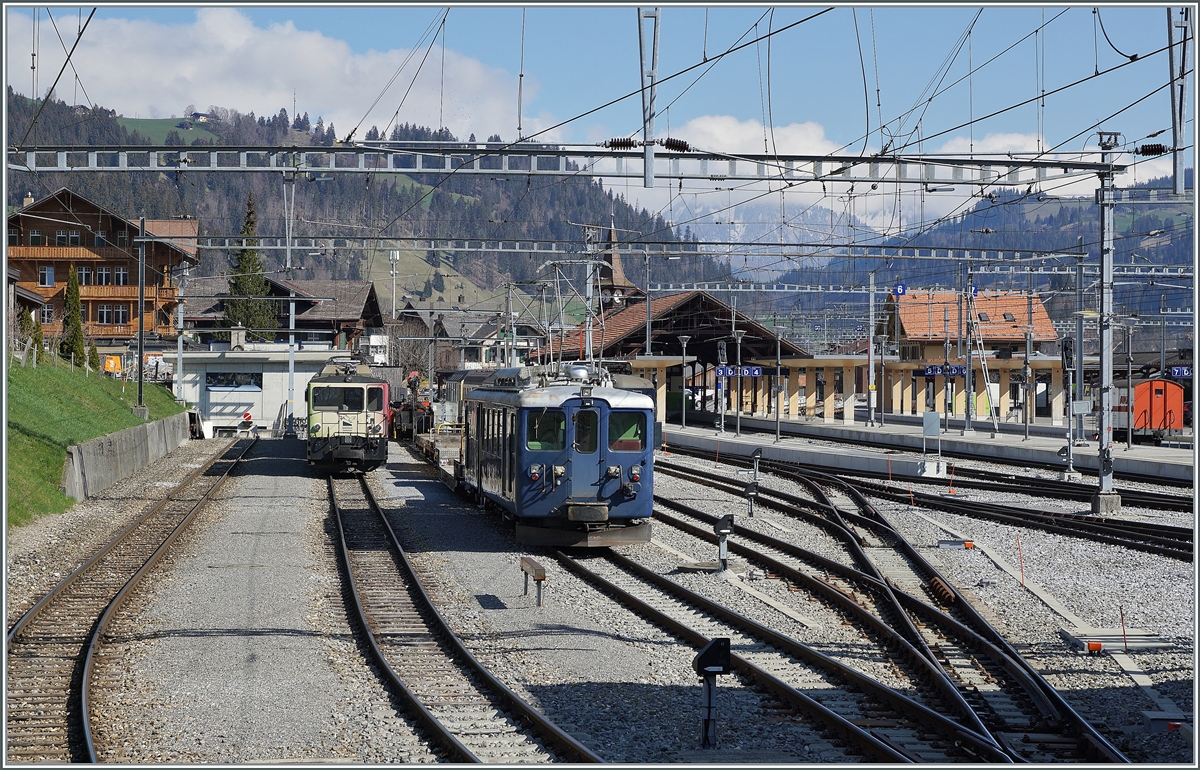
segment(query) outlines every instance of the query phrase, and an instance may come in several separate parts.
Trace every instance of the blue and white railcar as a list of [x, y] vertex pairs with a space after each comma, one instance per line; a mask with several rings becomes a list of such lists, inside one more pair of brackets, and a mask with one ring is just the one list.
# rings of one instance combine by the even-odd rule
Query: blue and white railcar
[[540, 366], [500, 370], [487, 382], [466, 394], [463, 445], [458, 471], [460, 485], [480, 503], [497, 507], [516, 522], [517, 542], [538, 544], [601, 546], [649, 541], [653, 498], [653, 401], [646, 395], [609, 386], [607, 379], [590, 376], [585, 367], [567, 367], [556, 372]]

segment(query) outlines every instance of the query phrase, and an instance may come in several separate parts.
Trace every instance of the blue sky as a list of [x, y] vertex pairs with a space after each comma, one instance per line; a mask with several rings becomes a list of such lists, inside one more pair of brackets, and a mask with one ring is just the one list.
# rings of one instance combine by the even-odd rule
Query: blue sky
[[[910, 152], [917, 150], [918, 109], [922, 151], [1028, 151], [1057, 147], [1072, 152], [1095, 146], [1095, 124], [1122, 133], [1131, 144], [1170, 125], [1166, 54], [1166, 14], [1163, 6], [1102, 7], [1098, 19], [1090, 6], [887, 7], [838, 7], [762, 42], [661, 84], [656, 132], [724, 151], [761, 152], [773, 142], [779, 152], [879, 151], [881, 119]], [[498, 134], [509, 141], [517, 135], [517, 90], [522, 54], [522, 6], [450, 7], [444, 28], [445, 52], [438, 36], [408, 97], [401, 102], [431, 39], [421, 36], [445, 9], [438, 7], [136, 6], [99, 8], [75, 54], [79, 85], [69, 69], [58, 87], [59, 98], [96, 101], [130, 117], [169, 117], [192, 105], [268, 114], [292, 107], [335, 123], [340, 138], [356, 125], [361, 139], [372, 124], [384, 129], [392, 119], [434, 127], [442, 123], [458, 136]], [[524, 9], [523, 134], [549, 128], [639, 88], [636, 6], [555, 7], [536, 5]], [[662, 6], [659, 79], [716, 56], [734, 45], [824, 11], [823, 6], [760, 8], [741, 6], [711, 7]], [[639, 130], [641, 101], [635, 97], [547, 132], [543, 138], [563, 142], [593, 142]], [[6, 81], [22, 94], [32, 91], [33, 9], [9, 4], [6, 8]], [[38, 89], [48, 88], [63, 61], [63, 50], [42, 8], [40, 15]], [[1045, 99], [1045, 109], [1017, 104], [1128, 61], [1115, 48], [1139, 60]], [[51, 8], [69, 48], [84, 8]], [[1165, 173], [1165, 159], [1141, 164], [1139, 178]], [[930, 88], [944, 88], [961, 81], [926, 104]], [[955, 128], [998, 110], [999, 116]]]

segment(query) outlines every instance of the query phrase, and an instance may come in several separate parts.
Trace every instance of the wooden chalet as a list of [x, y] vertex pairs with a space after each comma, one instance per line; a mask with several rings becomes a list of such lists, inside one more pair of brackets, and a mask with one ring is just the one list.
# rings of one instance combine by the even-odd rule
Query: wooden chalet
[[[123, 217], [63, 187], [49, 196], [37, 201], [27, 198], [24, 206], [8, 216], [7, 267], [17, 270], [16, 288], [38, 294], [41, 300], [39, 314], [44, 338], [49, 340], [62, 335], [68, 277], [73, 270], [79, 281], [84, 335], [102, 345], [125, 344], [138, 333], [138, 251], [135, 240], [139, 233], [139, 220]], [[175, 271], [198, 263], [195, 248], [160, 242], [148, 242], [145, 251], [145, 282], [144, 329], [147, 336], [174, 337], [176, 330], [174, 316], [179, 300]], [[147, 235], [196, 237], [199, 223], [193, 219], [145, 220]]]

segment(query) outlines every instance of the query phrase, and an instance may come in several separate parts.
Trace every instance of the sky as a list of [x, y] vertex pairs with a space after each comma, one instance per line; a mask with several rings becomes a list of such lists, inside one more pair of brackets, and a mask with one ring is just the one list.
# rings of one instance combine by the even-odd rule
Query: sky
[[[907, 152], [1074, 151], [1096, 148], [1096, 128], [1120, 132], [1129, 150], [1161, 128], [1160, 142], [1170, 143], [1166, 6], [1065, 6], [843, 6], [665, 6], [660, 11], [656, 133], [725, 152], [872, 153], [886, 142]], [[213, 105], [264, 116], [294, 110], [335, 124], [339, 138], [404, 122], [448, 129], [460, 139], [498, 134], [508, 142], [521, 134], [561, 143], [592, 143], [640, 132], [642, 104], [637, 94], [596, 110], [640, 88], [637, 6], [276, 6], [99, 6], [56, 90], [60, 99], [100, 104], [128, 117], [170, 117]], [[5, 5], [5, 79], [19, 93], [43, 92], [51, 85], [91, 8]], [[621, 184], [630, 198], [656, 210], [669, 202], [670, 192]], [[1170, 172], [1166, 158], [1143, 160], [1118, 185]], [[890, 206], [863, 200], [855, 213], [865, 218]], [[1097, 184], [1090, 178], [1059, 193], [1088, 194]], [[723, 56], [728, 49], [771, 33], [768, 39]], [[961, 203], [928, 201], [932, 214]]]

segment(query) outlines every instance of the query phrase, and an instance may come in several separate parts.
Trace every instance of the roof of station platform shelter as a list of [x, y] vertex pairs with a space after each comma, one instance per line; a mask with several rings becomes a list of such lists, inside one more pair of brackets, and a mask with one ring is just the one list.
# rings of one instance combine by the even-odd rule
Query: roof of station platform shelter
[[[689, 335], [687, 350], [689, 359], [694, 356], [700, 364], [716, 365], [718, 361], [718, 342], [726, 341], [728, 364], [736, 363], [737, 353], [733, 330], [745, 331], [741, 347], [742, 361], [776, 355], [776, 337], [774, 329], [737, 312], [729, 306], [706, 292], [690, 291], [652, 298], [650, 306], [651, 328], [651, 351], [646, 351], [646, 303], [642, 300], [628, 302], [618, 310], [605, 312], [602, 318], [593, 319], [592, 354], [594, 358], [627, 358], [653, 356], [682, 356], [683, 350], [679, 335]], [[551, 345], [536, 352], [539, 357], [572, 360], [587, 359], [585, 325], [581, 324], [552, 339]], [[782, 354], [791, 357], [810, 357], [809, 353], [784, 338], [780, 344]]]

